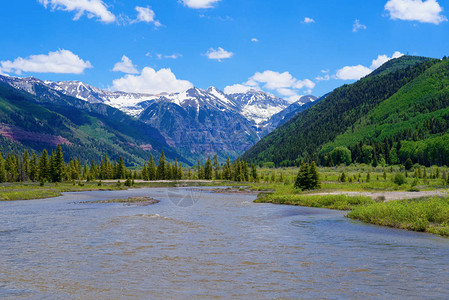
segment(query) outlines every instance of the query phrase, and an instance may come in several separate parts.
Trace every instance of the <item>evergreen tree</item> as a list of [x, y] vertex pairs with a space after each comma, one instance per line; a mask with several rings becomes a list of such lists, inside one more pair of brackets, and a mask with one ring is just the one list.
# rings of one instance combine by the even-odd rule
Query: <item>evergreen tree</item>
[[254, 181], [257, 182], [259, 178], [258, 177], [257, 169], [255, 164], [252, 164], [251, 169], [252, 169], [251, 171], [251, 175]]
[[29, 168], [29, 178], [33, 181], [39, 180], [38, 179], [38, 159], [36, 154], [34, 153], [36, 152], [32, 152], [30, 159]]
[[63, 180], [63, 176], [65, 168], [65, 164], [62, 150], [61, 145], [58, 144], [56, 152], [53, 156], [52, 168], [51, 173], [52, 171], [52, 181], [55, 182], [60, 182]]
[[156, 178], [156, 179], [160, 180], [164, 180], [165, 178], [165, 165], [166, 163], [165, 154], [163, 150], [162, 153], [159, 159], [159, 163], [157, 167]]
[[204, 169], [204, 179], [209, 180], [211, 180], [213, 175], [213, 167], [212, 162], [209, 155], [206, 161]]
[[308, 163], [302, 163], [298, 172], [298, 175], [297, 175], [294, 187], [302, 190], [306, 190], [310, 187], [311, 183], [311, 179], [309, 175], [309, 170], [310, 168]]
[[149, 179], [149, 175], [147, 165], [147, 163], [145, 162], [143, 167], [141, 176], [143, 180], [148, 181]]
[[223, 174], [223, 178], [226, 180], [231, 180], [232, 178], [232, 174], [231, 165], [229, 157], [228, 157], [226, 162], [224, 166]]
[[409, 158], [408, 158], [405, 163], [405, 169], [407, 170], [411, 170], [413, 166], [413, 163], [411, 159]]
[[40, 157], [38, 165], [38, 178], [41, 182], [49, 179], [49, 168], [48, 153], [46, 149], [44, 149]]
[[149, 180], [156, 180], [157, 172], [156, 165], [153, 158], [153, 155], [150, 155], [150, 158], [148, 166], [148, 170]]
[[5, 182], [6, 180], [6, 172], [4, 160], [0, 152], [0, 183]]
[[317, 189], [321, 187], [318, 170], [316, 165], [315, 161], [312, 161], [312, 162], [309, 169], [310, 185], [308, 189]]

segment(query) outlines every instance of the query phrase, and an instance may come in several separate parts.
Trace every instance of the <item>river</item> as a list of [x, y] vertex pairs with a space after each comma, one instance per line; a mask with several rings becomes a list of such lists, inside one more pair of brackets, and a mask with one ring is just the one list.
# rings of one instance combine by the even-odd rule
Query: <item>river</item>
[[[155, 188], [120, 191], [99, 191], [65, 194], [58, 198], [28, 201], [0, 202], [0, 298], [76, 298], [89, 299], [146, 298], [157, 299], [178, 298], [270, 299], [326, 298], [330, 299], [349, 298], [383, 299], [388, 298], [421, 298], [444, 299], [449, 296], [449, 240], [435, 236], [368, 225], [344, 218], [344, 212], [320, 209], [252, 203], [255, 195], [233, 194], [219, 194], [208, 191], [186, 188]], [[162, 202], [149, 206], [126, 206], [122, 204], [78, 203], [84, 201], [131, 197], [129, 196], [150, 196]]]

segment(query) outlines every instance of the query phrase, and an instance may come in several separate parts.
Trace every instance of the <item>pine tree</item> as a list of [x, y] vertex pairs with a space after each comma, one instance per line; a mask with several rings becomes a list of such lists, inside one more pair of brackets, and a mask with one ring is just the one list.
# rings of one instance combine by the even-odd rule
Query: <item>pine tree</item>
[[209, 180], [211, 180], [213, 175], [213, 167], [212, 162], [209, 155], [206, 161], [204, 169], [204, 179]]
[[306, 163], [302, 163], [298, 172], [295, 183], [294, 187], [303, 190], [307, 190], [310, 185], [309, 166], [310, 165]]
[[321, 187], [318, 170], [316, 165], [315, 161], [313, 161], [310, 166], [309, 170], [310, 184], [309, 189], [317, 189]]
[[32, 181], [34, 181], [38, 180], [38, 159], [36, 154], [34, 153], [36, 152], [32, 152], [30, 159], [30, 164], [29, 162], [30, 167], [29, 176]]
[[226, 180], [232, 180], [232, 174], [231, 165], [229, 157], [228, 157], [226, 162], [224, 166], [223, 174], [223, 178]]
[[150, 158], [148, 166], [148, 174], [149, 180], [156, 180], [157, 172], [156, 166], [153, 157], [153, 155], [150, 155]]
[[126, 174], [126, 170], [122, 156], [119, 157], [119, 162], [117, 166], [117, 173], [116, 178], [119, 179], [125, 179]]
[[162, 153], [159, 159], [159, 163], [157, 167], [156, 179], [160, 180], [164, 180], [165, 178], [165, 165], [166, 161], [164, 151], [162, 151]]
[[178, 169], [177, 178], [178, 180], [182, 180], [184, 175], [183, 173], [182, 164], [183, 163], [180, 163]]
[[29, 179], [30, 177], [30, 169], [29, 154], [27, 150], [25, 150], [23, 154], [22, 160], [23, 164], [23, 169], [26, 176], [26, 179]]
[[252, 169], [251, 171], [251, 175], [254, 181], [257, 182], [258, 182], [259, 178], [258, 179], [258, 174], [257, 169], [255, 164], [252, 164], [251, 169]]
[[65, 163], [64, 161], [62, 149], [60, 145], [58, 144], [57, 148], [56, 153], [52, 153], [50, 161], [51, 169], [51, 178], [53, 182], [60, 182], [62, 181], [65, 168]]
[[4, 160], [0, 152], [0, 183], [5, 182], [6, 180], [6, 173]]
[[149, 175], [147, 165], [147, 164], [145, 161], [142, 171], [141, 176], [143, 180], [148, 181], [149, 179]]
[[38, 165], [38, 178], [40, 181], [44, 181], [49, 179], [49, 168], [48, 153], [46, 149], [44, 149], [40, 157]]

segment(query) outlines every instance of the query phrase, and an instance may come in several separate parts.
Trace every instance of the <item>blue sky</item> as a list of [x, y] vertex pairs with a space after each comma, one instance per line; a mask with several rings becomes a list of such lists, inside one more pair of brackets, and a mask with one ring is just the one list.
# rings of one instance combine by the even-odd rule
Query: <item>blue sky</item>
[[0, 72], [14, 76], [33, 76], [47, 80], [78, 80], [105, 89], [152, 93], [180, 91], [194, 85], [201, 88], [215, 86], [228, 92], [243, 91], [250, 88], [262, 89], [293, 101], [300, 95], [310, 93], [320, 96], [343, 84], [352, 82], [392, 57], [407, 54], [440, 58], [449, 54], [447, 39], [449, 32], [448, 16], [449, 2], [441, 0], [375, 0], [371, 1], [349, 0], [282, 0], [276, 1], [244, 0], [16, 0], [3, 3], [0, 12], [0, 25], [3, 29], [0, 47]]

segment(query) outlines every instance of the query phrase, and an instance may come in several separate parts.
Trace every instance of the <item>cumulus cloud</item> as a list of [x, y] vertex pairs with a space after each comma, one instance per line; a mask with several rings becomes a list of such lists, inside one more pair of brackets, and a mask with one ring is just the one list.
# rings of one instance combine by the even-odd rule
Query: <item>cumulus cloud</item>
[[186, 6], [190, 8], [197, 9], [208, 8], [212, 8], [214, 4], [222, 0], [182, 0], [182, 3]]
[[314, 23], [315, 23], [315, 20], [313, 18], [305, 17], [303, 21], [303, 23], [309, 24]]
[[169, 69], [161, 69], [158, 71], [149, 67], [145, 67], [139, 75], [127, 75], [113, 81], [113, 89], [117, 91], [132, 92], [140, 93], [159, 94], [165, 92], [170, 93], [181, 92], [193, 87], [193, 84], [189, 81], [177, 79], [174, 73]]
[[404, 54], [398, 51], [397, 51], [390, 57], [389, 57], [386, 55], [378, 55], [378, 57], [372, 61], [372, 63], [370, 67], [373, 70], [377, 69], [379, 67], [385, 63], [392, 59], [398, 58], [404, 55]]
[[25, 58], [19, 57], [12, 61], [0, 61], [0, 71], [8, 73], [14, 72], [19, 75], [23, 72], [48, 73], [73, 74], [79, 74], [83, 73], [85, 69], [93, 67], [89, 61], [84, 61], [77, 55], [68, 50], [60, 50], [53, 52], [49, 52], [49, 54], [33, 55]]
[[147, 7], [142, 7], [136, 6], [135, 9], [138, 13], [137, 19], [131, 22], [132, 23], [142, 22], [149, 23], [154, 23], [155, 26], [158, 27], [162, 25], [158, 20], [155, 20], [155, 13], [151, 8]]
[[283, 97], [287, 97], [286, 100], [292, 101], [296, 101], [300, 98], [299, 91], [300, 90], [306, 87], [308, 92], [315, 87], [315, 83], [308, 79], [300, 80], [296, 79], [288, 72], [281, 73], [269, 70], [256, 73], [248, 79], [248, 81], [242, 84], [238, 84], [227, 86], [223, 91], [228, 94], [237, 93], [243, 93], [253, 89], [260, 90], [264, 89], [274, 91], [279, 95]]
[[224, 88], [224, 93], [227, 94], [245, 93], [251, 91], [249, 90], [257, 89], [257, 87], [248, 86], [243, 84], [233, 84], [235, 85], [228, 86]]
[[386, 55], [380, 55], [375, 59], [372, 60], [372, 64], [369, 68], [365, 66], [361, 65], [351, 66], [346, 66], [338, 70], [335, 76], [336, 79], [347, 80], [358, 80], [361, 78], [366, 76], [379, 67], [391, 59], [398, 58], [404, 55], [400, 52], [396, 51], [390, 58]]
[[117, 72], [121, 72], [131, 74], [135, 74], [139, 73], [135, 66], [132, 62], [127, 56], [123, 55], [122, 59], [121, 61], [116, 63], [113, 68], [113, 71]]
[[79, 20], [85, 13], [89, 19], [90, 18], [97, 17], [101, 22], [108, 23], [116, 22], [116, 18], [114, 14], [110, 12], [102, 0], [38, 0], [40, 4], [41, 4], [46, 8], [50, 6], [54, 10], [60, 10], [65, 11], [76, 12], [74, 20]]
[[447, 20], [446, 16], [442, 15], [443, 9], [436, 0], [389, 0], [385, 6], [385, 10], [389, 13], [391, 20], [397, 20], [416, 21], [424, 23], [431, 23], [437, 25]]
[[353, 32], [358, 32], [360, 30], [365, 30], [368, 28], [365, 25], [361, 24], [359, 20], [357, 19], [356, 19], [353, 25]]
[[251, 42], [256, 42], [254, 43], [259, 42], [259, 39], [255, 38], [254, 38], [253, 39], [252, 37]]
[[364, 77], [372, 72], [372, 70], [362, 65], [358, 65], [356, 66], [346, 66], [342, 68], [337, 71], [336, 76], [338, 79], [345, 80], [358, 80], [363, 77]]
[[219, 47], [216, 49], [210, 48], [207, 53], [204, 54], [210, 59], [216, 60], [220, 61], [224, 59], [228, 59], [232, 57], [235, 54], [231, 52], [229, 52], [220, 47]]

